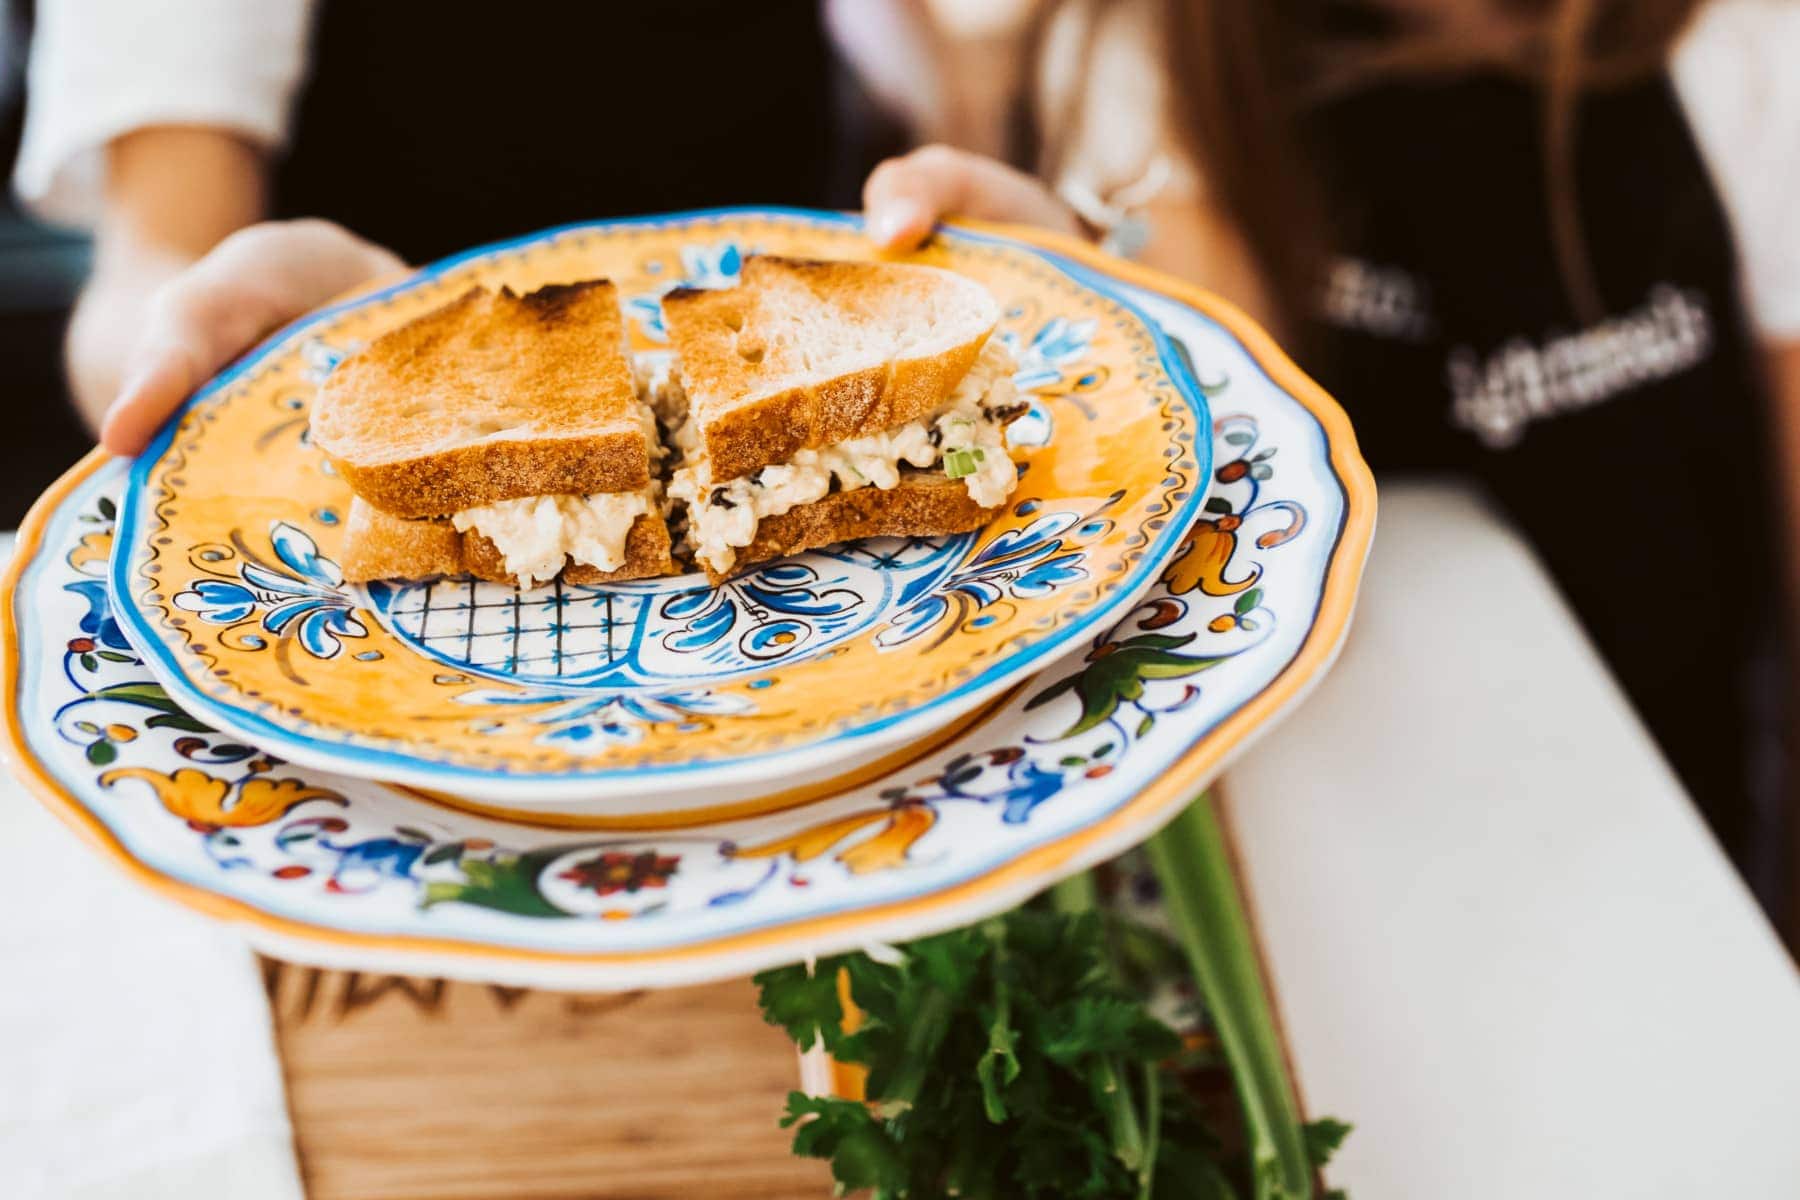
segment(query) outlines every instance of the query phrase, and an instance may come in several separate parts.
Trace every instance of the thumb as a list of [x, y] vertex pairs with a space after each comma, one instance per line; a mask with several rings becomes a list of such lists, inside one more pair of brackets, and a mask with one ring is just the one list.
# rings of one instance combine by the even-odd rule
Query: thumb
[[112, 454], [126, 456], [137, 454], [148, 445], [169, 413], [174, 411], [197, 385], [199, 372], [189, 349], [180, 345], [164, 344], [135, 353], [133, 364], [119, 393], [103, 417], [100, 432], [100, 443]]
[[111, 453], [137, 454], [149, 443], [164, 420], [207, 378], [266, 334], [343, 292], [404, 268], [400, 258], [326, 221], [302, 220], [267, 223], [237, 231], [158, 291], [126, 374], [126, 381], [101, 423], [101, 442]]

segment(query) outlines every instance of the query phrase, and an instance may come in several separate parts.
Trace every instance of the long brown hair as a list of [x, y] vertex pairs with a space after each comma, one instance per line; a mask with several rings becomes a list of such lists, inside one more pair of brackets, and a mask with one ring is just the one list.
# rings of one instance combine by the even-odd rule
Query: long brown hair
[[1408, 30], [1349, 40], [1327, 31], [1325, 0], [1159, 0], [1173, 132], [1205, 176], [1207, 189], [1242, 231], [1290, 325], [1302, 318], [1328, 247], [1322, 205], [1298, 135], [1299, 123], [1310, 106], [1375, 80], [1400, 73], [1447, 74], [1479, 68], [1500, 69], [1533, 81], [1540, 87], [1548, 213], [1558, 265], [1571, 301], [1584, 317], [1599, 313], [1600, 303], [1586, 249], [1574, 185], [1575, 114], [1581, 94], [1638, 80], [1664, 66], [1674, 44], [1704, 0], [1500, 0], [1509, 34], [1499, 45], [1472, 46], [1465, 37]]

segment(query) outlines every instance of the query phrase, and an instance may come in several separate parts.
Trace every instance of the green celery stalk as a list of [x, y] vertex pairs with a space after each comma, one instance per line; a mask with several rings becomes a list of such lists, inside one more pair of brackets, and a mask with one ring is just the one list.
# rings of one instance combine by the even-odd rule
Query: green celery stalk
[[1263, 986], [1248, 918], [1239, 899], [1223, 835], [1210, 800], [1203, 795], [1146, 845], [1165, 904], [1232, 1073], [1245, 1118], [1256, 1200], [1305, 1200], [1313, 1194], [1313, 1177], [1295, 1101], [1287, 1083], [1283, 1052]]

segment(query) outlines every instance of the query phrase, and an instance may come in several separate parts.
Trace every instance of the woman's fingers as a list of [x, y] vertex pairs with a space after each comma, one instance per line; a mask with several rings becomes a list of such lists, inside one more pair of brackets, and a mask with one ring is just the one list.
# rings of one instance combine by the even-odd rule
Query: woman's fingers
[[1083, 231], [1073, 212], [1040, 181], [993, 159], [934, 144], [880, 164], [865, 183], [864, 202], [869, 236], [884, 249], [900, 250], [914, 248], [927, 237], [938, 220], [952, 215], [1033, 224], [1077, 235]]
[[101, 441], [110, 452], [128, 455], [141, 451], [162, 424], [194, 388], [266, 334], [351, 288], [405, 268], [400, 258], [327, 222], [307, 220], [256, 225], [233, 234], [159, 290], [150, 303], [144, 330], [127, 364], [125, 384], [102, 420]]
[[891, 249], [909, 249], [918, 245], [931, 233], [941, 211], [928, 201], [912, 195], [901, 194], [868, 208], [868, 234], [881, 247]]
[[139, 357], [119, 394], [102, 419], [99, 441], [110, 452], [117, 455], [134, 455], [146, 447], [165, 420], [197, 385], [199, 379], [188, 353], [179, 347], [161, 347]]

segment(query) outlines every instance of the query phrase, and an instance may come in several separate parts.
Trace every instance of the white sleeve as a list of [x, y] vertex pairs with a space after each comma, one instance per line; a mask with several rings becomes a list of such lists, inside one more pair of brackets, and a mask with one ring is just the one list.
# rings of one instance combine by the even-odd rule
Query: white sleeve
[[[1127, 0], [1105, 6], [1062, 5], [1047, 27], [1037, 81], [1039, 104], [1044, 113], [1069, 116], [1069, 128], [1050, 131], [1065, 140], [1057, 185], [1064, 189], [1073, 186], [1102, 197], [1128, 191], [1142, 180], [1162, 177], [1157, 193], [1199, 195], [1202, 176], [1180, 152], [1164, 117], [1168, 84], [1160, 52], [1163, 36], [1155, 7], [1141, 0]], [[1158, 159], [1167, 172], [1158, 173]]]
[[204, 125], [229, 129], [270, 148], [285, 143], [292, 99], [304, 71], [312, 0], [39, 0], [28, 66], [26, 123], [13, 183], [21, 199], [40, 216], [67, 224], [92, 224], [101, 208], [106, 143], [132, 130], [155, 124]]
[[1699, 147], [1715, 181], [1735, 235], [1750, 319], [1761, 334], [1782, 338], [1800, 336], [1800, 6], [1778, 0], [1718, 0], [1706, 7], [1676, 50], [1671, 68], [1674, 83]]

